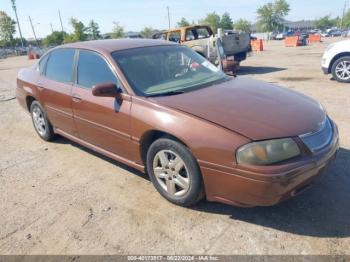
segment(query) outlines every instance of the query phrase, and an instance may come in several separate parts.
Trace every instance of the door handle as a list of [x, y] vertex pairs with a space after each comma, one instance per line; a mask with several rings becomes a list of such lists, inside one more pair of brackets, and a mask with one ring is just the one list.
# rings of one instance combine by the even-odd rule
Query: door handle
[[81, 96], [77, 94], [73, 94], [72, 96], [72, 100], [75, 102], [79, 102], [78, 103], [82, 101], [82, 100]]

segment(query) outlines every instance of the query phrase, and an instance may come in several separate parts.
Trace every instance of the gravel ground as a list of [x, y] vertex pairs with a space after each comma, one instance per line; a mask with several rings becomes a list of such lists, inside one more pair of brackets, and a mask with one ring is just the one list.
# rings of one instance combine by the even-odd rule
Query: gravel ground
[[240, 74], [289, 87], [319, 100], [339, 126], [341, 145], [337, 160], [311, 189], [293, 199], [274, 207], [244, 209], [203, 201], [193, 208], [181, 208], [167, 202], [154, 189], [147, 176], [62, 138], [52, 143], [43, 142], [36, 134], [29, 117], [19, 106], [16, 100], [2, 101], [14, 98], [15, 80], [18, 69], [34, 63], [25, 57], [17, 57], [0, 60], [0, 185], [1, 210], [0, 215], [0, 254], [202, 254], [350, 254], [350, 109], [350, 85], [337, 83], [321, 73], [320, 60], [325, 46], [336, 39], [328, 39], [324, 42], [307, 47], [289, 48], [283, 47], [283, 42], [273, 41], [265, 44], [266, 51], [252, 55], [243, 63]]

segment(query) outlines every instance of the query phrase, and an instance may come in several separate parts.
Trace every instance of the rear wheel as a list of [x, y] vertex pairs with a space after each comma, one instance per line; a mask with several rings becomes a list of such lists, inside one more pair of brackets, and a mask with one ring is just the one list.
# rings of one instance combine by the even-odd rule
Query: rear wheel
[[335, 61], [333, 65], [331, 70], [332, 72], [333, 78], [339, 82], [348, 83], [350, 83], [350, 56], [344, 56], [346, 57], [342, 57]]
[[170, 139], [162, 138], [155, 141], [150, 147], [147, 154], [147, 170], [153, 184], [160, 194], [172, 203], [183, 206], [191, 206], [198, 202], [203, 197], [203, 189], [201, 173], [195, 159], [187, 148], [180, 143]]
[[52, 140], [55, 136], [52, 126], [49, 121], [40, 103], [36, 101], [33, 101], [30, 107], [30, 110], [32, 118], [33, 125], [36, 131], [40, 137], [46, 141], [48, 141]]

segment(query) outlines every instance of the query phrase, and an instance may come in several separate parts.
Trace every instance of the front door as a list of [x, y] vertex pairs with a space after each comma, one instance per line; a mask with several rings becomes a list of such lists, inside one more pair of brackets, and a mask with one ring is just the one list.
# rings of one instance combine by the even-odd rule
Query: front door
[[131, 141], [130, 130], [130, 120], [131, 100], [130, 96], [125, 95], [123, 101], [118, 101], [114, 98], [108, 97], [97, 97], [92, 94], [92, 87], [97, 84], [106, 83], [115, 83], [117, 87], [121, 88], [120, 83], [111, 68], [108, 62], [99, 54], [93, 51], [81, 50], [79, 51], [76, 75], [76, 84], [73, 88], [72, 97], [72, 101], [74, 118], [78, 132], [79, 137], [83, 140], [93, 145], [97, 146], [121, 157], [129, 159], [132, 155], [130, 145]]

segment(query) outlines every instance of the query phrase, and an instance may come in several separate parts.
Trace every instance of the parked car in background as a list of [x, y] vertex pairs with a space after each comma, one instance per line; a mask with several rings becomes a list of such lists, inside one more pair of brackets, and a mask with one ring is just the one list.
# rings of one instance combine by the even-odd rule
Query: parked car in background
[[312, 29], [308, 31], [308, 34], [320, 34], [323, 32], [320, 30], [316, 29]]
[[[118, 40], [103, 40], [69, 44], [51, 50], [42, 57], [38, 63], [19, 72], [17, 80], [16, 97], [21, 106], [31, 114], [34, 128], [43, 140], [52, 140], [57, 133], [84, 146], [148, 174], [154, 186], [163, 197], [175, 204], [186, 206], [193, 205], [206, 195], [207, 200], [242, 206], [267, 206], [276, 204], [298, 194], [311, 184], [335, 157], [339, 145], [337, 127], [317, 101], [289, 89], [243, 77], [229, 77], [203, 57], [188, 47], [166, 41], [145, 39], [122, 39]], [[130, 195], [138, 189], [130, 188]]]
[[286, 37], [285, 33], [277, 33], [279, 34], [275, 35], [274, 39], [277, 40], [282, 40]]
[[348, 37], [350, 34], [350, 30], [346, 29], [347, 30], [343, 30], [342, 33], [342, 37]]
[[294, 36], [295, 34], [295, 32], [291, 31], [286, 31], [288, 32], [274, 33], [273, 35], [273, 39], [276, 40], [282, 40], [286, 38], [287, 37]]
[[342, 36], [342, 31], [338, 29], [328, 29], [327, 31], [321, 34], [324, 37], [337, 37]]
[[334, 79], [340, 82], [350, 83], [350, 40], [345, 40], [329, 45], [324, 52], [321, 64], [322, 65], [322, 69], [325, 74], [332, 74]]
[[50, 48], [46, 48], [34, 46], [28, 45], [30, 46], [24, 47], [17, 46], [13, 47], [0, 48], [0, 58], [4, 58], [12, 56], [22, 56], [31, 53], [37, 54], [38, 58]]
[[331, 31], [328, 33], [330, 37], [338, 37], [342, 35], [342, 31], [340, 30], [335, 30]]
[[124, 34], [124, 38], [128, 38], [132, 39], [139, 38], [143, 38], [141, 34], [137, 32], [127, 32], [125, 33]]
[[[251, 51], [250, 37], [250, 33], [241, 33], [230, 30], [225, 30], [222, 38], [218, 42], [218, 38], [209, 26], [205, 25], [193, 25], [195, 26], [190, 26], [172, 29], [167, 31], [159, 32], [151, 37], [154, 39], [163, 39], [185, 45], [191, 48], [214, 64], [217, 65], [219, 61], [218, 56], [221, 55], [221, 60], [223, 60], [223, 70], [226, 72], [236, 71], [240, 62], [246, 59], [247, 53]], [[217, 45], [221, 45], [219, 54]]]

